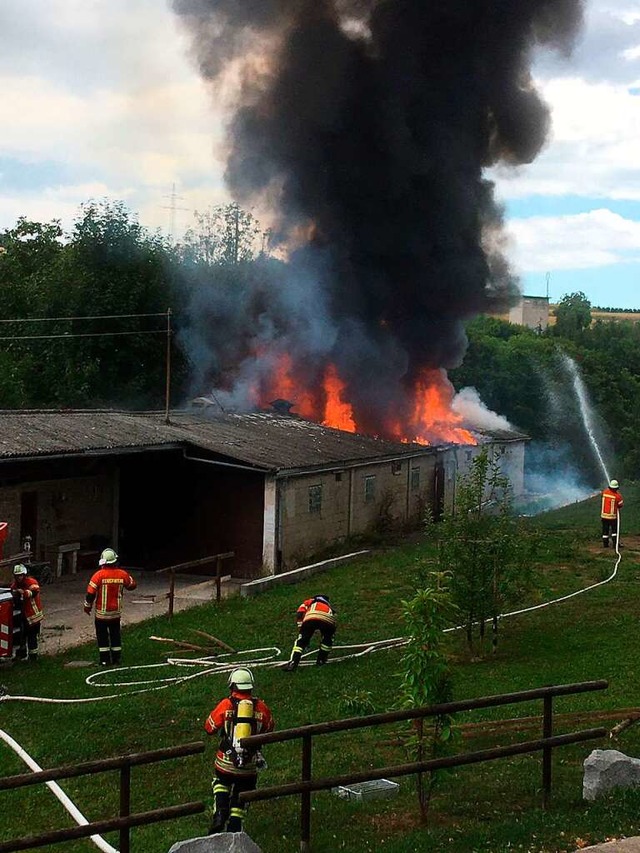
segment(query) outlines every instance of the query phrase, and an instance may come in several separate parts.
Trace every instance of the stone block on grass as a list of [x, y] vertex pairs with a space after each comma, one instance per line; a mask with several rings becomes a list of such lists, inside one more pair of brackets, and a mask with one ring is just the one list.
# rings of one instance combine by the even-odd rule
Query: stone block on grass
[[640, 786], [640, 759], [632, 758], [616, 750], [604, 750], [596, 749], [591, 752], [584, 762], [583, 787], [583, 799], [593, 801], [599, 796], [615, 788], [627, 788]]

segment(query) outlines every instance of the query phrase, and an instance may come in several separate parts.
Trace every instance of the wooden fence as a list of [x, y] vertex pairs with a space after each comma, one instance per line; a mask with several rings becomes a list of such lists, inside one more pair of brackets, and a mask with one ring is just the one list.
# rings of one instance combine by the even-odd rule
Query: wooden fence
[[51, 831], [40, 835], [0, 842], [0, 853], [11, 853], [96, 835], [119, 829], [119, 853], [130, 853], [130, 828], [169, 820], [204, 812], [205, 804], [201, 801], [169, 806], [135, 814], [130, 814], [131, 794], [131, 767], [161, 762], [171, 759], [202, 753], [206, 747], [202, 741], [179, 746], [140, 753], [134, 753], [122, 756], [12, 776], [0, 780], [0, 791], [9, 790], [51, 781], [120, 770], [119, 793], [120, 804], [119, 817], [90, 823], [73, 828]]
[[[241, 746], [260, 749], [267, 744], [293, 740], [302, 740], [301, 781], [245, 792], [240, 795], [240, 802], [246, 803], [286, 796], [301, 795], [301, 813], [300, 850], [306, 853], [311, 849], [311, 793], [356, 783], [398, 777], [504, 758], [538, 751], [542, 752], [542, 775], [543, 807], [547, 807], [550, 799], [552, 775], [552, 750], [560, 746], [604, 737], [607, 733], [605, 728], [596, 728], [553, 736], [553, 701], [554, 697], [607, 689], [608, 681], [594, 681], [552, 686], [394, 712], [384, 713], [308, 725], [276, 732], [255, 735], [241, 740]], [[436, 759], [317, 779], [312, 779], [312, 741], [316, 736], [470, 710], [519, 703], [543, 699], [542, 738], [509, 746], [453, 755]]]
[[176, 575], [187, 570], [216, 562], [216, 602], [220, 603], [221, 597], [221, 583], [223, 579], [222, 572], [222, 561], [235, 557], [235, 552], [226, 552], [175, 565], [161, 569], [156, 572], [158, 574], [168, 573], [170, 577], [169, 584], [169, 590], [167, 594], [169, 605], [168, 616], [172, 617], [174, 610], [175, 587]]

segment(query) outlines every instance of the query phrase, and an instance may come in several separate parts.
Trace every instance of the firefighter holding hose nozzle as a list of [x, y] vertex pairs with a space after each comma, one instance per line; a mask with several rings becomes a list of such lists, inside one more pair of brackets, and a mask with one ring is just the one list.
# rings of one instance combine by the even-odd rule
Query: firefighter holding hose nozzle
[[258, 770], [267, 766], [260, 752], [242, 749], [240, 739], [256, 734], [269, 732], [274, 729], [274, 722], [270, 709], [262, 699], [253, 696], [254, 682], [253, 673], [248, 668], [238, 667], [231, 672], [228, 680], [229, 696], [218, 703], [206, 719], [204, 728], [208, 735], [218, 735], [220, 739], [214, 766], [215, 777], [212, 784], [214, 797], [214, 812], [209, 831], [210, 835], [225, 832], [242, 832], [245, 810], [239, 802], [240, 793], [256, 789]]
[[602, 545], [607, 549], [609, 546], [609, 540], [611, 539], [613, 547], [617, 550], [619, 546], [618, 539], [618, 516], [620, 508], [623, 506], [623, 498], [619, 491], [619, 484], [616, 479], [612, 479], [609, 483], [608, 487], [601, 492], [601, 498]]

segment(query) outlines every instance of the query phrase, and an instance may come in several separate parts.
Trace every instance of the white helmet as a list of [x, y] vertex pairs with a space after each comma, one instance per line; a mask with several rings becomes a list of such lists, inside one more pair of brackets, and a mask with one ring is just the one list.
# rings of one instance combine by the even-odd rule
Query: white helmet
[[24, 564], [18, 564], [14, 566], [13, 573], [14, 576], [25, 576], [28, 574], [28, 570]]
[[612, 479], [609, 483], [609, 487], [612, 489], [618, 489], [619, 487], [619, 483], [616, 479]]
[[238, 690], [245, 691], [253, 690], [254, 684], [254, 678], [252, 672], [246, 668], [236, 668], [229, 674], [228, 685], [231, 689], [235, 686]]
[[111, 548], [107, 548], [102, 551], [99, 561], [99, 566], [116, 564], [118, 560], [118, 556], [116, 552]]

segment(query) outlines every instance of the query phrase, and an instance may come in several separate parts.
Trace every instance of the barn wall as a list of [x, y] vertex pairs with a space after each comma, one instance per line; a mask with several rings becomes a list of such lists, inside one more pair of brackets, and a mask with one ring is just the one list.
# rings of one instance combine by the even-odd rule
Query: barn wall
[[457, 445], [439, 450], [439, 456], [445, 471], [445, 507], [448, 511], [452, 511], [455, 505], [456, 483], [468, 476], [474, 459], [481, 453], [484, 448], [488, 448], [490, 457], [498, 461], [500, 470], [509, 479], [515, 496], [522, 494], [524, 490], [524, 467], [525, 441], [511, 441], [507, 442], [496, 440], [473, 446], [469, 445]]
[[[113, 528], [113, 508], [116, 485], [116, 472], [114, 467], [79, 463], [75, 466], [36, 462], [30, 465], [14, 466], [2, 470], [3, 478], [0, 482], [0, 520], [9, 522], [9, 534], [4, 549], [5, 558], [22, 550], [24, 538], [28, 535], [32, 538], [33, 559], [50, 560], [55, 566], [58, 545], [78, 541], [82, 549], [94, 548], [96, 540], [106, 543], [111, 540]], [[70, 562], [67, 557], [62, 567], [63, 573], [70, 571]], [[78, 476], [86, 468], [99, 469], [94, 473]]]
[[294, 568], [309, 556], [349, 537], [374, 531], [382, 526], [409, 524], [416, 521], [424, 511], [425, 503], [431, 501], [436, 455], [401, 460], [396, 463], [386, 462], [328, 472], [311, 473], [279, 480], [279, 523], [278, 554], [275, 561], [278, 570]]

